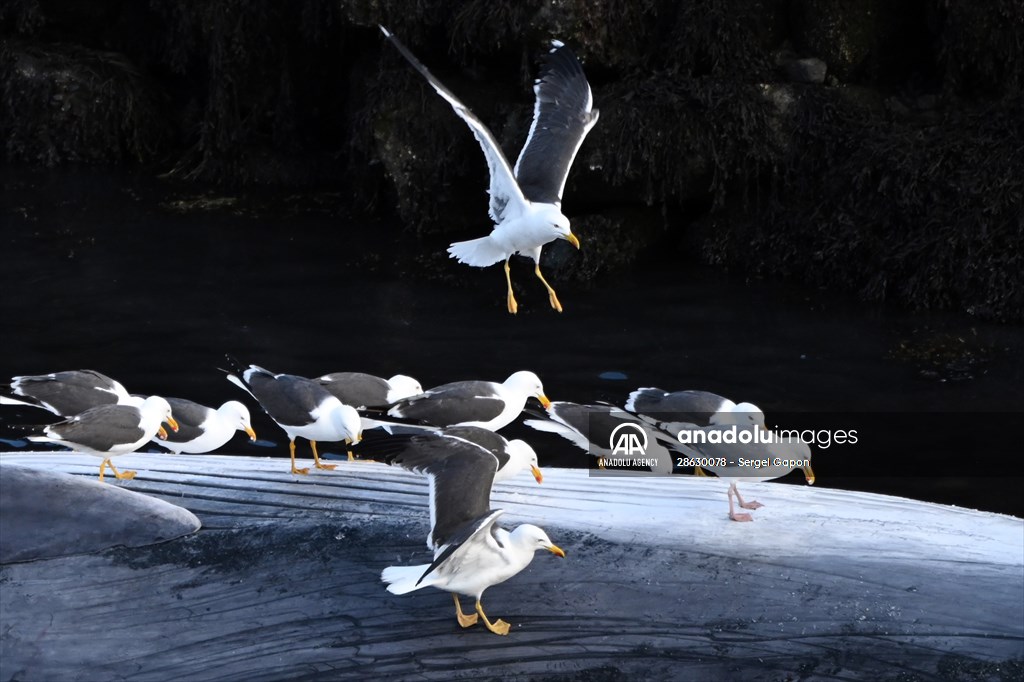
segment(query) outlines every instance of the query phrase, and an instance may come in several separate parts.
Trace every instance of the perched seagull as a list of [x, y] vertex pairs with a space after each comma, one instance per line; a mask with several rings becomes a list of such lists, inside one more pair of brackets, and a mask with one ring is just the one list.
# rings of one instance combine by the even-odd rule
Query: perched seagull
[[495, 225], [489, 236], [451, 244], [447, 252], [460, 262], [477, 267], [486, 267], [503, 260], [507, 286], [507, 305], [510, 313], [516, 313], [518, 308], [511, 286], [509, 260], [514, 253], [532, 258], [535, 263], [535, 273], [548, 291], [551, 306], [561, 313], [562, 307], [554, 290], [541, 274], [539, 262], [543, 245], [557, 239], [567, 240], [578, 249], [579, 241], [571, 231], [569, 220], [561, 211], [561, 200], [569, 169], [585, 137], [598, 120], [599, 112], [593, 108], [592, 92], [579, 61], [563, 43], [555, 40], [534, 86], [536, 98], [531, 128], [514, 168], [509, 163], [492, 132], [390, 32], [381, 25], [384, 35], [468, 125], [484, 152], [490, 173], [489, 214]]
[[485, 381], [460, 381], [442, 385], [396, 403], [386, 412], [390, 416], [418, 421], [435, 426], [476, 426], [494, 431], [508, 425], [522, 412], [528, 398], [536, 397], [546, 409], [550, 402], [544, 394], [543, 386], [538, 376], [530, 371], [517, 371], [501, 383]]
[[711, 392], [696, 390], [668, 392], [661, 389], [648, 387], [638, 389], [630, 393], [624, 406], [626, 410], [643, 418], [650, 423], [657, 422], [660, 428], [673, 433], [673, 437], [679, 428], [695, 425], [704, 426], [711, 424], [713, 420], [720, 419], [722, 414], [730, 414], [729, 423], [747, 422], [765, 428], [764, 412], [754, 404], [746, 402], [738, 404], [724, 397]]
[[358, 442], [361, 438], [362, 427], [358, 412], [352, 407], [344, 404], [315, 381], [294, 375], [276, 374], [254, 364], [243, 370], [232, 357], [227, 358], [235, 374], [227, 373], [228, 380], [245, 390], [257, 400], [265, 411], [288, 435], [291, 460], [291, 473], [296, 474], [308, 474], [309, 468], [297, 468], [295, 461], [295, 439], [300, 436], [310, 441], [316, 469], [335, 469], [336, 465], [322, 464], [316, 448], [316, 441], [335, 441]]
[[99, 480], [104, 481], [104, 469], [108, 466], [118, 479], [133, 479], [136, 471], [118, 471], [110, 461], [111, 457], [135, 451], [158, 434], [166, 439], [167, 435], [161, 424], [166, 422], [174, 431], [178, 431], [178, 425], [172, 414], [172, 409], [167, 400], [158, 396], [151, 396], [144, 399], [138, 407], [130, 405], [99, 405], [63, 421], [44, 427], [43, 435], [29, 436], [29, 441], [54, 443], [104, 458], [100, 465]]
[[226, 444], [232, 437], [236, 431], [243, 431], [249, 436], [251, 441], [256, 441], [256, 435], [252, 428], [248, 408], [239, 401], [227, 401], [216, 410], [192, 401], [178, 398], [167, 398], [180, 428], [174, 433], [170, 434], [164, 439], [153, 439], [154, 442], [176, 454], [186, 453], [191, 454], [212, 452]]
[[[510, 533], [495, 524], [503, 510], [490, 510], [490, 494], [498, 463], [497, 458], [483, 448], [451, 445], [447, 447], [419, 447], [410, 449], [393, 459], [393, 463], [427, 476], [430, 481], [431, 532], [427, 544], [434, 548], [434, 561], [430, 564], [403, 567], [393, 566], [384, 569], [381, 576], [391, 594], [403, 594], [429, 585], [453, 593], [458, 623], [465, 628], [475, 624], [479, 616], [490, 631], [500, 635], [508, 635], [510, 625], [502, 620], [490, 622], [481, 605], [482, 594], [488, 587], [505, 581], [525, 569], [538, 549], [545, 549], [564, 558], [564, 551], [552, 543], [542, 528], [527, 524], [519, 526]], [[475, 598], [475, 614], [465, 614], [462, 610], [458, 594]]]
[[[683, 427], [672, 436], [676, 439], [676, 447], [685, 457], [699, 461], [699, 468], [709, 470], [719, 477], [730, 479], [727, 494], [729, 506], [729, 518], [734, 521], [747, 522], [754, 520], [750, 514], [734, 511], [733, 496], [742, 509], [758, 509], [764, 505], [756, 501], [744, 501], [737, 488], [737, 482], [759, 482], [782, 477], [797, 469], [803, 471], [807, 484], [814, 485], [815, 477], [811, 464], [811, 452], [809, 446], [797, 437], [782, 437], [766, 429], [762, 424], [752, 423], [748, 414], [737, 411], [725, 411], [716, 414], [709, 425]], [[733, 442], [725, 438], [725, 434], [734, 431], [738, 435]]]
[[24, 400], [0, 395], [0, 404], [29, 406], [45, 409], [59, 416], [70, 417], [96, 406], [110, 404], [140, 405], [143, 399], [129, 394], [122, 384], [98, 371], [85, 369], [63, 371], [42, 375], [13, 377], [10, 384], [12, 393]]
[[372, 408], [383, 408], [405, 398], [420, 394], [423, 390], [419, 382], [411, 377], [404, 375], [396, 375], [387, 380], [368, 374], [356, 372], [338, 372], [320, 376], [315, 380], [343, 403], [359, 409]]
[[[617, 433], [622, 432], [622, 424], [630, 424], [641, 429], [656, 430], [633, 415], [616, 406], [603, 404], [581, 404], [564, 401], [554, 401], [546, 409], [548, 419], [528, 419], [522, 423], [536, 430], [558, 434], [598, 459], [600, 468], [604, 468], [603, 459], [617, 457], [614, 440]], [[673, 470], [673, 454], [656, 438], [650, 438], [643, 459], [650, 461], [651, 471], [661, 474], [671, 474]]]

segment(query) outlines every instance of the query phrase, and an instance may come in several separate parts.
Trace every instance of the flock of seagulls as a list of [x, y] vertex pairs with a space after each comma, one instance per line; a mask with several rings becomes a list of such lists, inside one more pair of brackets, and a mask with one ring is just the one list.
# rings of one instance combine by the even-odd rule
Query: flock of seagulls
[[[481, 621], [490, 632], [506, 636], [510, 624], [487, 617], [481, 602], [485, 590], [520, 573], [541, 549], [562, 557], [566, 554], [536, 525], [524, 524], [509, 531], [497, 524], [504, 511], [490, 508], [493, 483], [530, 471], [539, 485], [543, 479], [536, 452], [524, 439], [509, 440], [496, 432], [515, 421], [535, 398], [543, 410], [524, 423], [537, 430], [556, 433], [603, 461], [616, 453], [613, 437], [625, 425], [652, 431], [645, 458], [656, 473], [672, 473], [680, 456], [703, 462], [698, 468], [729, 479], [729, 518], [749, 522], [752, 515], [734, 510], [733, 498], [748, 511], [762, 505], [740, 498], [735, 480], [752, 478], [732, 463], [715, 464], [737, 456], [714, 445], [680, 443], [673, 435], [681, 427], [706, 432], [729, 428], [764, 429], [764, 414], [755, 406], [701, 391], [669, 392], [651, 388], [634, 390], [623, 406], [549, 401], [539, 376], [529, 371], [517, 371], [503, 381], [459, 381], [424, 390], [417, 380], [401, 374], [387, 379], [356, 372], [339, 372], [308, 378], [241, 364], [229, 356], [227, 379], [245, 391], [288, 436], [292, 475], [309, 475], [310, 468], [296, 466], [296, 439], [309, 440], [315, 469], [335, 469], [320, 458], [317, 442], [345, 442], [351, 459], [358, 453], [422, 475], [428, 480], [430, 523], [427, 545], [434, 555], [431, 564], [387, 567], [380, 575], [389, 592], [400, 595], [430, 586], [452, 593], [458, 622], [464, 629]], [[545, 287], [551, 307], [561, 313], [562, 304], [539, 268], [543, 246], [559, 238], [581, 247], [560, 207], [567, 176], [583, 140], [598, 120], [591, 89], [579, 61], [563, 43], [553, 40], [534, 86], [535, 100], [533, 122], [515, 165], [510, 164], [492, 132], [391, 33], [381, 25], [384, 36], [468, 125], [484, 154], [489, 170], [489, 214], [495, 225], [487, 236], [451, 244], [447, 252], [460, 262], [482, 268], [504, 261], [508, 312], [519, 310], [512, 288], [509, 261], [516, 254], [533, 259], [535, 275]], [[108, 467], [118, 479], [131, 480], [137, 472], [116, 470], [110, 459], [154, 442], [176, 454], [210, 452], [226, 445], [238, 430], [256, 440], [247, 406], [234, 399], [214, 409], [185, 399], [131, 394], [118, 382], [92, 369], [12, 378], [9, 396], [0, 396], [0, 404], [29, 405], [50, 411], [63, 420], [40, 428], [28, 440], [56, 444], [101, 457], [100, 481]], [[813, 483], [809, 448], [801, 443], [778, 443], [770, 453], [790, 461], [802, 460], [808, 483]], [[755, 480], [787, 475], [793, 466], [759, 469]], [[474, 598], [474, 611], [464, 612], [458, 596]], [[757, 442], [741, 455], [766, 454]]]
[[[288, 436], [292, 475], [308, 475], [310, 468], [296, 466], [296, 438], [309, 439], [316, 469], [334, 470], [318, 456], [317, 441], [343, 442], [362, 459], [373, 459], [423, 475], [428, 481], [430, 528], [426, 543], [435, 558], [429, 565], [387, 567], [380, 575], [391, 593], [402, 594], [430, 586], [453, 593], [457, 623], [466, 628], [480, 621], [494, 634], [508, 634], [509, 623], [487, 617], [480, 600], [485, 590], [523, 571], [539, 549], [566, 556], [541, 528], [527, 523], [509, 531], [497, 524], [503, 510], [490, 508], [492, 485], [529, 470], [539, 485], [543, 480], [536, 451], [523, 439], [507, 439], [497, 432], [525, 413], [532, 417], [522, 422], [535, 430], [556, 433], [601, 460], [615, 455], [614, 432], [628, 423], [652, 433], [646, 453], [652, 471], [668, 474], [677, 469], [677, 457], [700, 459], [703, 470], [728, 480], [729, 519], [750, 522], [752, 515], [734, 509], [734, 497], [742, 509], [753, 510], [762, 505], [741, 498], [736, 481], [775, 479], [801, 467], [809, 484], [814, 482], [809, 448], [801, 442], [736, 444], [682, 443], [674, 436], [680, 428], [701, 431], [734, 428], [765, 428], [764, 412], [750, 403], [737, 404], [713, 393], [642, 388], [631, 392], [623, 406], [550, 401], [539, 377], [531, 371], [517, 371], [503, 381], [458, 381], [424, 390], [415, 379], [400, 374], [388, 380], [355, 372], [329, 374], [314, 378], [272, 372], [257, 365], [244, 366], [228, 355], [227, 379], [245, 391]], [[0, 404], [31, 405], [65, 418], [42, 428], [28, 440], [58, 444], [101, 457], [100, 481], [107, 466], [118, 479], [132, 479], [136, 472], [116, 470], [109, 460], [153, 442], [177, 454], [209, 452], [224, 446], [240, 430], [255, 440], [247, 407], [232, 399], [215, 410], [184, 399], [130, 394], [119, 382], [91, 369], [12, 378], [8, 396], [0, 396]], [[716, 460], [769, 455], [791, 464], [746, 471], [735, 464], [715, 464]], [[474, 613], [463, 612], [459, 594], [475, 599]], [[542, 410], [527, 406], [535, 398]]]

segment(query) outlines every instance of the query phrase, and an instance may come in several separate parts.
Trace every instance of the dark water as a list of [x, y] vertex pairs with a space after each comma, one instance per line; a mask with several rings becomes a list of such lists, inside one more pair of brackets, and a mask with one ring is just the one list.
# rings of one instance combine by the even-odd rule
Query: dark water
[[[859, 447], [814, 451], [819, 484], [885, 492], [1024, 516], [1020, 479], [1004, 476], [1022, 452], [1009, 431], [1024, 423], [1024, 329], [984, 324], [965, 316], [915, 314], [860, 304], [843, 295], [803, 291], [782, 283], [752, 282], [669, 258], [653, 260], [638, 272], [605, 278], [591, 287], [554, 283], [567, 310], [562, 316], [549, 309], [543, 289], [524, 264], [513, 270], [522, 311], [516, 318], [506, 313], [501, 268], [478, 270], [418, 255], [386, 219], [349, 216], [339, 193], [225, 195], [143, 178], [85, 171], [44, 174], [8, 169], [1, 172], [0, 377], [89, 367], [114, 375], [132, 391], [184, 397], [212, 404], [244, 396], [218, 372], [226, 352], [273, 370], [311, 376], [341, 370], [411, 374], [427, 386], [463, 378], [503, 379], [518, 368], [536, 370], [553, 400], [622, 402], [636, 386], [709, 390], [762, 406], [771, 424], [814, 423], [841, 429], [853, 423], [881, 426]], [[588, 466], [587, 457], [553, 436], [529, 434], [545, 465]], [[285, 454], [283, 433], [261, 413], [254, 411], [254, 428], [272, 447], [251, 446], [240, 435], [229, 450], [247, 454]], [[41, 410], [0, 409], [0, 438], [9, 439], [4, 448], [21, 446], [9, 424], [46, 420]], [[413, 262], [426, 260], [444, 276], [427, 280], [413, 273]], [[481, 235], [487, 229], [481, 196]], [[442, 242], [423, 248], [443, 253]]]

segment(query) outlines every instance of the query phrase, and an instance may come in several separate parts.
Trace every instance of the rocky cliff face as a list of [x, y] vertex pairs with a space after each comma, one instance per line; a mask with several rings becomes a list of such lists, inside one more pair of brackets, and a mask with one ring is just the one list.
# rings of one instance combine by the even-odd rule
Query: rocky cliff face
[[[954, 4], [939, 0], [682, 0], [524, 2], [469, 0], [456, 2], [221, 0], [217, 2], [13, 0], [0, 7], [0, 136], [6, 161], [25, 164], [140, 164], [144, 170], [202, 183], [342, 188], [353, 203], [392, 213], [407, 236], [436, 243], [486, 232], [486, 168], [473, 137], [447, 106], [383, 41], [375, 25], [384, 23], [489, 124], [513, 160], [528, 130], [537, 57], [552, 36], [566, 41], [584, 62], [602, 118], [582, 147], [566, 189], [564, 207], [579, 228], [586, 252], [575, 257], [552, 247], [546, 255], [557, 277], [591, 278], [632, 266], [655, 250], [679, 262], [709, 262], [756, 276], [781, 276], [920, 308], [961, 309], [989, 319], [1024, 319], [1024, 5], [1014, 0]], [[423, 258], [424, 271], [444, 260]]]

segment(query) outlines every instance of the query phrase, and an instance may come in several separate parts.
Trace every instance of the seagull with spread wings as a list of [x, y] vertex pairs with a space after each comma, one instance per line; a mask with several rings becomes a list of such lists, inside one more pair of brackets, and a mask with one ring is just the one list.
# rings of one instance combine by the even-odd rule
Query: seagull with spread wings
[[[482, 593], [489, 587], [505, 581], [527, 568], [537, 550], [544, 549], [564, 558], [564, 551], [552, 543], [546, 533], [536, 525], [522, 524], [510, 532], [495, 524], [503, 510], [490, 510], [491, 487], [502, 462], [489, 448], [469, 440], [450, 438], [443, 442], [434, 438], [416, 438], [412, 444], [388, 459], [390, 463], [427, 476], [429, 480], [431, 531], [427, 542], [434, 550], [434, 561], [430, 564], [411, 566], [392, 566], [384, 569], [381, 576], [389, 592], [400, 595], [429, 586], [453, 593], [458, 623], [464, 628], [474, 625], [479, 617], [490, 631], [500, 635], [508, 635], [510, 625], [503, 620], [489, 621], [481, 604]], [[467, 614], [462, 611], [458, 594], [475, 597], [475, 613]]]
[[561, 313], [562, 307], [554, 290], [542, 275], [539, 264], [543, 246], [556, 239], [564, 239], [579, 249], [579, 241], [570, 228], [569, 219], [561, 212], [561, 200], [570, 167], [585, 137], [598, 120], [599, 112], [594, 109], [591, 89], [579, 61], [564, 43], [554, 40], [534, 86], [536, 98], [532, 125], [515, 166], [510, 165], [494, 135], [475, 114], [444, 85], [385, 27], [380, 26], [384, 35], [468, 125], [484, 152], [490, 174], [489, 195], [489, 215], [496, 225], [488, 236], [451, 244], [447, 252], [460, 262], [477, 267], [486, 267], [503, 260], [507, 287], [507, 307], [511, 314], [519, 309], [511, 286], [509, 261], [512, 255], [518, 254], [534, 259], [536, 275], [547, 289], [551, 306]]

